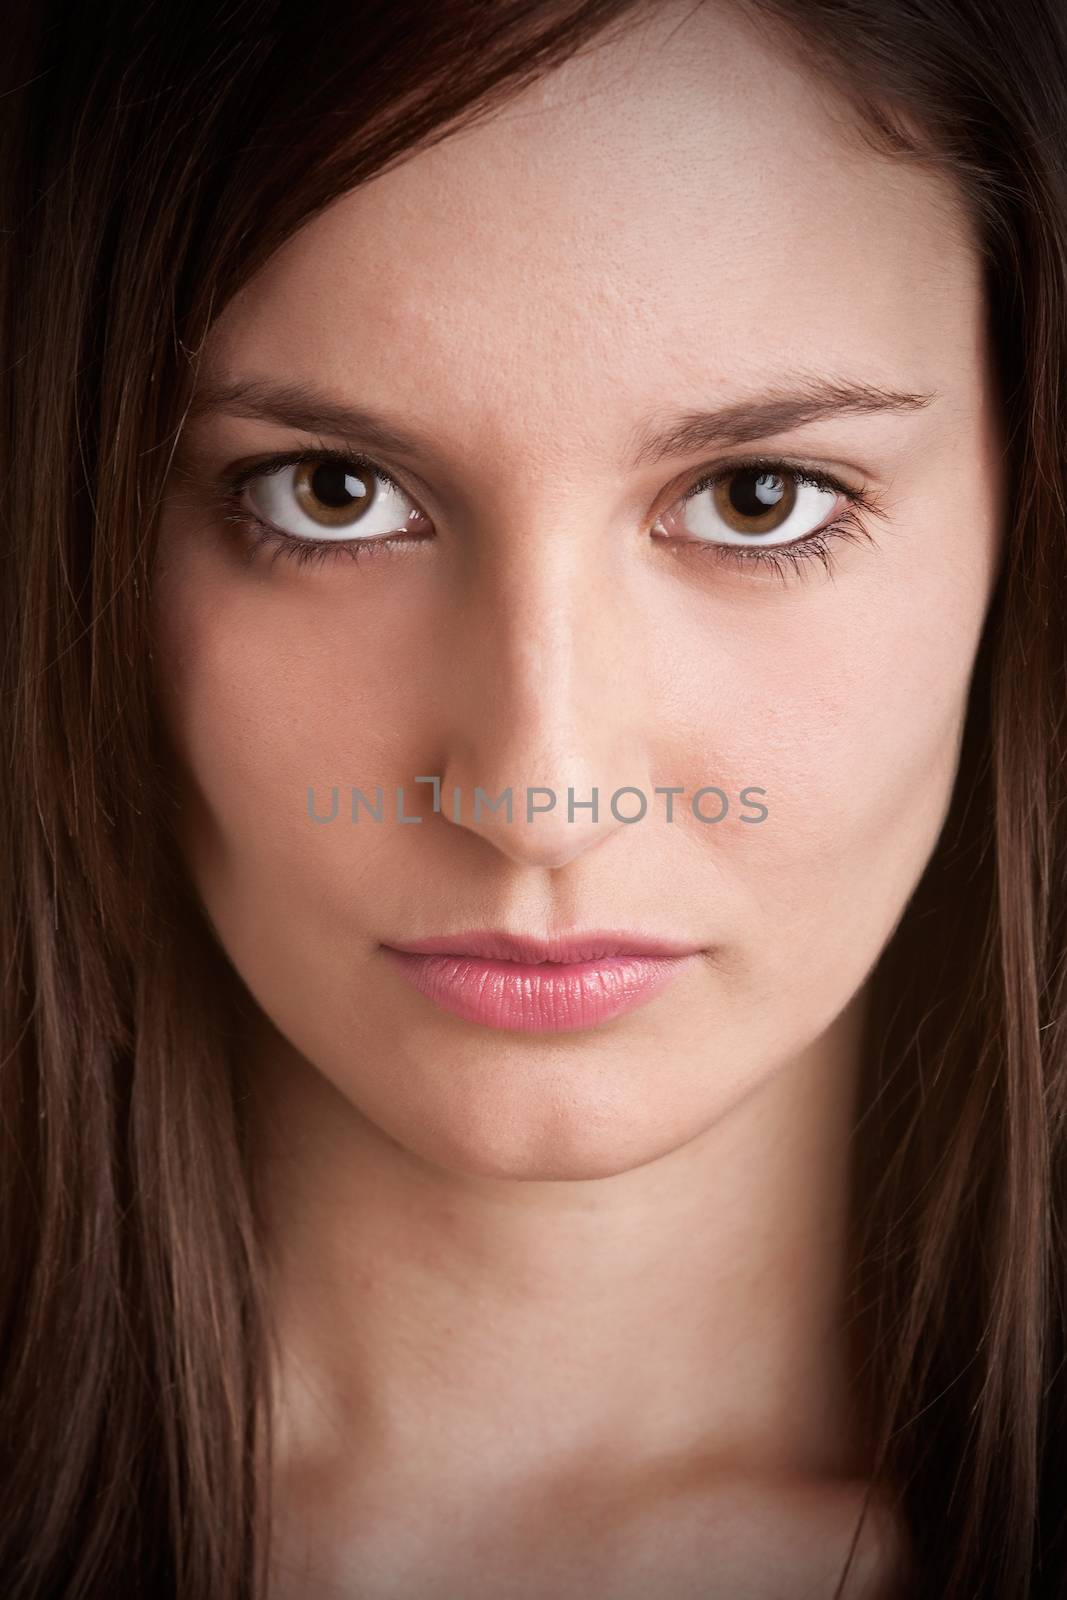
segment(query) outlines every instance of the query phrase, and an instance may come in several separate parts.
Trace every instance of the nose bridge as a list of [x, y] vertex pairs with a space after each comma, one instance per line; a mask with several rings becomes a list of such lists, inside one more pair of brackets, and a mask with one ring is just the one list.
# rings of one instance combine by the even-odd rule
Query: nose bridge
[[[529, 864], [557, 867], [624, 825], [639, 807], [633, 795], [611, 799], [621, 787], [649, 790], [636, 678], [625, 652], [634, 635], [625, 615], [624, 586], [613, 580], [604, 547], [585, 537], [566, 543], [558, 525], [541, 539], [530, 529], [472, 575], [463, 617], [459, 691], [452, 705], [443, 776], [443, 812], [455, 821], [454, 790], [461, 789], [461, 825], [484, 837], [510, 858]], [[500, 796], [511, 790], [511, 820]]]

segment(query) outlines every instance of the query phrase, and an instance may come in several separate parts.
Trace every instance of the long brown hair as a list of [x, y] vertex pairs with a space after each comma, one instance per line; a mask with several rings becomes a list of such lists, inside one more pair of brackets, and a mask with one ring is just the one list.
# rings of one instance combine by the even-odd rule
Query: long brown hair
[[[250, 1177], [237, 1049], [241, 994], [182, 873], [169, 825], [168, 769], [153, 703], [148, 609], [156, 519], [206, 331], [229, 298], [291, 233], [337, 196], [447, 133], [641, 12], [636, 0], [406, 0], [343, 6], [100, 0], [89, 7], [25, 0], [9, 9], [0, 94], [0, 582], [4, 985], [0, 1023], [0, 1564], [7, 1600], [94, 1596], [250, 1600], [264, 1593], [269, 1526], [267, 1397], [273, 1345]], [[1011, 1600], [1067, 1593], [1067, 1540], [1058, 1495], [1067, 1478], [1065, 1068], [1067, 1064], [1067, 543], [1067, 19], [1058, 0], [737, 0], [854, 100], [864, 134], [882, 152], [949, 172], [981, 238], [1009, 473], [1002, 562], [978, 653], [953, 804], [935, 852], [875, 970], [855, 1144], [850, 1274], [855, 1382], [875, 1480], [890, 1486], [917, 1553], [913, 1595]]]

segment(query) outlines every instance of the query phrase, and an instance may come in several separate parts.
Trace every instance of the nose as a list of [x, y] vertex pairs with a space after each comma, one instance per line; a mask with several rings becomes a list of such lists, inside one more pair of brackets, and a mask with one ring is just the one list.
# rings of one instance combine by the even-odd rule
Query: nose
[[637, 618], [626, 598], [626, 585], [612, 579], [610, 568], [581, 542], [567, 543], [533, 535], [473, 574], [465, 590], [462, 614], [454, 621], [447, 679], [448, 707], [440, 798], [441, 814], [519, 864], [557, 869], [625, 827], [651, 825], [654, 798], [648, 776], [648, 676]]

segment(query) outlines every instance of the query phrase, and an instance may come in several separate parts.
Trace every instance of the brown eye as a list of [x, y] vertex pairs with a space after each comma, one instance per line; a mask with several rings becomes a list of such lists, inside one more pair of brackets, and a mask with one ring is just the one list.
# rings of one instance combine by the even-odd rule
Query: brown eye
[[841, 501], [849, 499], [848, 490], [826, 486], [804, 471], [775, 464], [771, 466], [754, 465], [720, 471], [697, 484], [662, 519], [656, 530], [685, 541], [758, 548], [796, 543], [821, 530]]
[[731, 530], [741, 534], [759, 534], [776, 530], [786, 522], [796, 504], [797, 496], [796, 486], [791, 477], [754, 468], [746, 468], [726, 474], [714, 484], [712, 491], [716, 509]]
[[375, 485], [373, 476], [364, 470], [358, 471], [352, 467], [332, 460], [318, 462], [307, 460], [294, 465], [292, 488], [296, 501], [308, 516], [328, 527], [348, 526], [366, 511], [374, 499]]
[[248, 479], [244, 492], [256, 517], [272, 529], [296, 540], [367, 541], [406, 532], [423, 536], [432, 526], [412, 499], [385, 473], [373, 467], [327, 457], [305, 457]]

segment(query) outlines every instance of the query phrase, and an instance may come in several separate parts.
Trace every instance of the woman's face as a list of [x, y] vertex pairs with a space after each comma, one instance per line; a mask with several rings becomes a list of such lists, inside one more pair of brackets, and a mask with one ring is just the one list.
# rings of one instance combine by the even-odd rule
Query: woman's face
[[[407, 1150], [456, 1170], [519, 1177], [599, 1175], [636, 1166], [686, 1142], [811, 1049], [863, 986], [934, 849], [952, 790], [970, 676], [997, 564], [1000, 484], [979, 261], [950, 191], [931, 173], [872, 155], [856, 138], [847, 108], [727, 9], [663, 6], [604, 48], [571, 60], [489, 118], [339, 200], [286, 244], [221, 314], [204, 352], [201, 393], [164, 511], [154, 596], [159, 691], [184, 786], [181, 845], [219, 939], [267, 1019], [338, 1098]], [[528, 1034], [461, 1018], [414, 991], [382, 946], [491, 927], [534, 935], [608, 928], [665, 936], [697, 948], [664, 989], [601, 1025]], [[280, 453], [325, 450], [367, 456], [378, 470], [310, 463], [251, 480], [237, 500], [291, 539], [265, 548], [219, 511], [222, 482]], [[384, 795], [383, 820], [351, 810], [351, 788]], [[526, 821], [527, 787], [558, 799]], [[473, 812], [475, 787], [515, 805]], [[369, 414], [396, 439], [340, 414]], [[567, 810], [598, 789], [599, 811]], [[305, 538], [333, 541], [310, 561]], [[821, 531], [825, 560], [803, 542]]]

